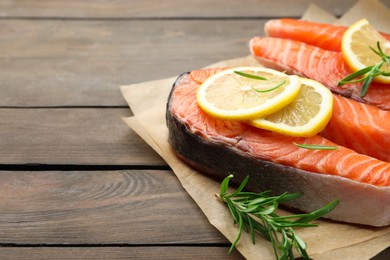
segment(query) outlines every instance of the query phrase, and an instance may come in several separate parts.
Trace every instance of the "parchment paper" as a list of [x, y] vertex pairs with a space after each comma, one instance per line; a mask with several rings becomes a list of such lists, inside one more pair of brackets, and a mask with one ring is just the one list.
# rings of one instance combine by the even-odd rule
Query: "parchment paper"
[[[219, 191], [219, 183], [188, 166], [177, 158], [167, 142], [168, 132], [165, 122], [166, 105], [168, 94], [177, 76], [171, 78], [137, 84], [122, 86], [121, 91], [135, 116], [128, 118], [123, 118], [125, 122], [151, 146], [170, 166], [182, 185], [202, 210], [210, 222], [230, 241], [234, 241], [237, 231], [237, 227], [233, 226], [231, 217], [227, 208], [213, 196]], [[390, 245], [390, 227], [380, 228], [373, 228], [356, 225], [346, 224], [324, 220], [318, 220], [319, 227], [299, 229], [298, 234], [307, 242], [309, 255], [315, 259], [369, 259]], [[376, 19], [373, 25], [384, 28], [389, 26], [390, 11], [377, 0], [360, 0], [344, 16], [348, 21], [339, 20], [317, 6], [311, 4], [301, 19], [313, 20], [323, 22], [334, 22], [346, 24], [364, 17], [371, 17], [371, 12], [377, 13], [379, 7], [383, 19]], [[241, 254], [248, 259], [275, 259], [271, 244], [260, 236], [256, 238], [256, 245], [251, 244], [250, 236], [244, 233], [237, 247]], [[250, 55], [232, 60], [225, 60], [208, 67], [231, 66], [259, 66]]]

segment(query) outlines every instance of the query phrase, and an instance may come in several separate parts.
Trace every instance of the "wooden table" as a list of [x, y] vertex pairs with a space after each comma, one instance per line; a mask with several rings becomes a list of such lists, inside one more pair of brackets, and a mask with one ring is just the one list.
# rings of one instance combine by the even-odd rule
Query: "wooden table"
[[[0, 259], [84, 258], [105, 259], [121, 258], [170, 259], [242, 259], [238, 251], [226, 256], [230, 244], [208, 221], [180, 184], [166, 163], [131, 130], [121, 119], [132, 114], [118, 89], [121, 85], [169, 77], [225, 59], [248, 55], [247, 43], [250, 37], [263, 34], [264, 21], [276, 17], [300, 17], [309, 5], [309, 0], [280, 1], [270, 0], [248, 0], [244, 1], [226, 0], [177, 0], [89, 1], [67, 0], [23, 1], [1, 0], [0, 5], [0, 90], [1, 94], [0, 105]], [[318, 1], [312, 1], [335, 15], [343, 14], [355, 1]]]

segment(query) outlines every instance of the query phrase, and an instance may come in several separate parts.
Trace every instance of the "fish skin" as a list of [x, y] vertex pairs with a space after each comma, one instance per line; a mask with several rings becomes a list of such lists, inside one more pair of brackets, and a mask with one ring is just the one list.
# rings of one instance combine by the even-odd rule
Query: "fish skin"
[[[313, 142], [330, 145], [334, 144], [322, 137], [302, 138], [283, 136], [279, 134], [259, 129], [237, 121], [226, 121], [212, 118], [203, 112], [197, 105], [195, 96], [199, 83], [192, 80], [188, 74], [183, 74], [176, 82], [168, 98], [166, 117], [169, 134], [169, 143], [181, 159], [203, 172], [219, 179], [226, 177], [229, 173], [234, 173], [233, 181], [237, 184], [249, 174], [250, 178], [248, 189], [255, 191], [271, 190], [276, 194], [286, 192], [303, 192], [303, 197], [292, 202], [289, 206], [305, 211], [313, 211], [335, 199], [339, 199], [340, 203], [334, 210], [325, 217], [340, 221], [376, 226], [385, 226], [390, 224], [390, 209], [388, 205], [390, 201], [390, 164], [355, 152], [351, 150], [340, 146], [338, 151], [308, 150], [296, 147], [292, 142], [305, 143]], [[336, 171], [332, 173], [326, 172], [332, 169]]]
[[388, 84], [372, 83], [366, 95], [362, 98], [360, 95], [362, 87], [362, 83], [354, 83], [346, 84], [342, 86], [337, 86], [340, 80], [352, 73], [352, 71], [344, 60], [341, 52], [329, 51], [298, 41], [287, 39], [268, 37], [255, 37], [250, 40], [249, 46], [252, 54], [257, 61], [265, 66], [279, 70], [285, 71], [290, 74], [294, 74], [316, 80], [323, 84], [333, 92], [353, 99], [365, 103], [373, 105], [385, 110], [390, 110], [390, 88]]
[[[290, 39], [300, 41], [326, 50], [337, 51], [341, 52], [341, 47], [342, 37], [347, 28], [346, 26], [338, 26], [330, 24], [314, 22], [303, 20], [288, 18], [283, 18], [281, 19], [274, 19], [270, 20], [266, 23], [264, 28], [267, 36], [272, 37]], [[381, 34], [388, 40], [390, 41], [390, 35], [382, 32]]]

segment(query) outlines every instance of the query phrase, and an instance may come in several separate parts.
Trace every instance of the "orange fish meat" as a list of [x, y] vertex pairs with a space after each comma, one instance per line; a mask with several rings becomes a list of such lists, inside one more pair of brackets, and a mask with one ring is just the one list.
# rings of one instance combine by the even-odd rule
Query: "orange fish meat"
[[352, 83], [344, 85], [340, 87], [338, 85], [339, 81], [348, 75], [353, 73], [344, 60], [342, 53], [333, 51], [328, 51], [321, 48], [298, 41], [287, 39], [268, 37], [256, 37], [251, 39], [250, 44], [250, 49], [253, 55], [259, 62], [267, 67], [273, 68], [316, 80], [328, 87], [332, 92], [366, 103], [373, 105], [385, 110], [390, 110], [390, 85], [386, 84], [372, 83], [366, 95], [361, 98], [361, 93], [362, 83]]
[[390, 111], [383, 110], [371, 105], [361, 103], [345, 97], [334, 95], [333, 115], [326, 127], [322, 132], [321, 135], [338, 144], [352, 149], [360, 153], [365, 154], [390, 163]]
[[[267, 36], [272, 37], [283, 38], [295, 40], [299, 41], [322, 48], [328, 50], [337, 51], [341, 51], [341, 44], [342, 36], [348, 27], [342, 26], [337, 26], [329, 24], [308, 21], [289, 18], [283, 18], [281, 19], [277, 19], [269, 20], [265, 25], [265, 32]], [[382, 35], [390, 41], [390, 35], [385, 33], [381, 33]]]

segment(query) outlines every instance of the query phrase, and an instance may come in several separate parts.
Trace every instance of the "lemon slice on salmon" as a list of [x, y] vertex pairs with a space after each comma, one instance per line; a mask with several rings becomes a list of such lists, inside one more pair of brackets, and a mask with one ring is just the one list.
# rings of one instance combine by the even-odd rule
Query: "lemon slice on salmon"
[[293, 101], [299, 92], [301, 84], [298, 76], [289, 76], [283, 73], [270, 69], [258, 67], [239, 67], [222, 71], [210, 77], [202, 83], [197, 92], [197, 101], [201, 109], [212, 116], [223, 119], [248, 120], [265, 116], [273, 113], [287, 105]]
[[291, 136], [303, 136], [305, 137], [314, 136], [325, 128], [331, 117], [333, 109], [333, 97], [331, 91], [320, 83], [311, 79], [301, 78], [301, 88], [299, 94], [293, 102], [280, 110], [270, 115], [263, 118], [250, 121], [248, 123], [259, 128], [265, 129]]
[[[376, 50], [378, 41], [383, 52], [388, 56], [390, 55], [390, 42], [385, 38], [365, 19], [361, 19], [348, 28], [343, 35], [341, 47], [344, 59], [348, 65], [354, 72], [370, 66], [378, 64], [382, 62], [382, 58], [370, 48], [372, 48]], [[390, 84], [390, 76], [379, 75], [374, 78], [374, 81], [383, 83]], [[384, 63], [380, 69], [390, 74], [390, 64]]]

